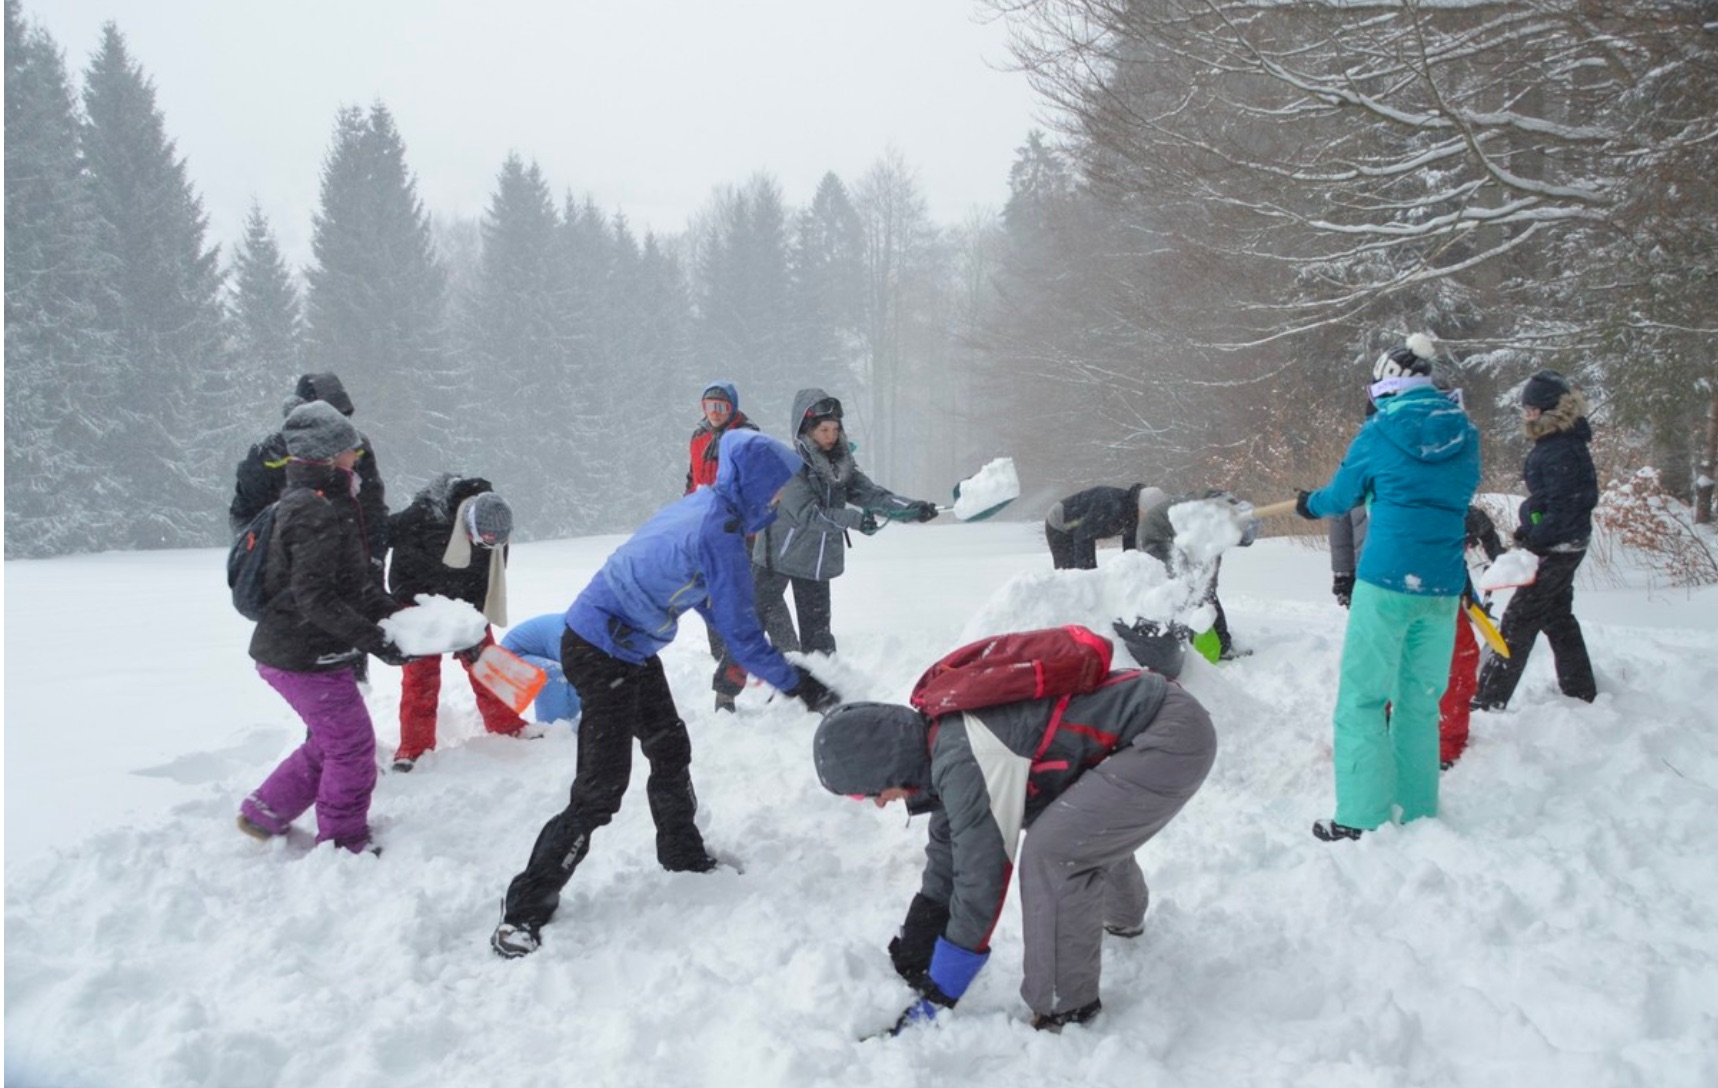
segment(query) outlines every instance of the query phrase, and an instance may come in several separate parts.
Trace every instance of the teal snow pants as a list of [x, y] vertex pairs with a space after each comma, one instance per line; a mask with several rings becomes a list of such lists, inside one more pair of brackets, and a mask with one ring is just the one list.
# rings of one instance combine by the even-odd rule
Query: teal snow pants
[[1393, 805], [1399, 805], [1403, 822], [1437, 814], [1439, 764], [1439, 702], [1447, 685], [1456, 632], [1459, 597], [1405, 594], [1362, 581], [1355, 586], [1345, 638], [1334, 719], [1335, 821], [1343, 825], [1372, 831], [1390, 819]]

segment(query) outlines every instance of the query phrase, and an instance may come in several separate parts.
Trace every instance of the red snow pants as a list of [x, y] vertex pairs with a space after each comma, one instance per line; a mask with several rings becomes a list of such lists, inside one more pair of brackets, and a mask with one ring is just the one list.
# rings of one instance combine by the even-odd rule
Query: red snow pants
[[1470, 703], [1478, 687], [1477, 675], [1481, 654], [1472, 624], [1464, 614], [1458, 619], [1455, 646], [1448, 685], [1439, 705], [1440, 763], [1449, 763], [1459, 758], [1465, 749], [1469, 737]]
[[[414, 760], [436, 747], [436, 723], [441, 681], [442, 659], [439, 655], [415, 660], [402, 667], [402, 688], [400, 709], [401, 741], [394, 760]], [[515, 734], [525, 727], [525, 721], [470, 674], [470, 665], [461, 662], [476, 697], [476, 704], [487, 731], [498, 734]], [[492, 629], [486, 629], [482, 645], [487, 646], [494, 642]]]

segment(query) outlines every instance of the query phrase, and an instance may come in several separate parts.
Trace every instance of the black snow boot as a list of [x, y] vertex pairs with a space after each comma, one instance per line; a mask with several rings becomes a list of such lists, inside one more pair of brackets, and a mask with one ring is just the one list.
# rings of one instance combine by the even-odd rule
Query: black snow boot
[[1333, 820], [1321, 820], [1315, 822], [1312, 828], [1313, 835], [1324, 842], [1334, 842], [1359, 839], [1364, 833], [1363, 829], [1356, 828], [1340, 824]]
[[1031, 1023], [1034, 1030], [1060, 1033], [1064, 1026], [1071, 1024], [1083, 1024], [1094, 1018], [1102, 1009], [1100, 1000], [1094, 999], [1091, 1003], [1072, 1010], [1050, 1014], [1034, 1014]]

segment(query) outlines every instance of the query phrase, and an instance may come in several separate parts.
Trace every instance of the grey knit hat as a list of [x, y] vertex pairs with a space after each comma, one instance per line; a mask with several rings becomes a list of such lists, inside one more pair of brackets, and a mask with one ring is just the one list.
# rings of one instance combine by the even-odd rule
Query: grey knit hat
[[475, 543], [485, 547], [497, 547], [508, 544], [513, 526], [513, 519], [510, 507], [502, 497], [492, 492], [485, 492], [476, 496], [467, 509], [469, 525]]
[[295, 407], [286, 418], [281, 431], [290, 456], [305, 461], [328, 461], [344, 451], [358, 448], [361, 443], [359, 432], [333, 405], [323, 401], [315, 401]]

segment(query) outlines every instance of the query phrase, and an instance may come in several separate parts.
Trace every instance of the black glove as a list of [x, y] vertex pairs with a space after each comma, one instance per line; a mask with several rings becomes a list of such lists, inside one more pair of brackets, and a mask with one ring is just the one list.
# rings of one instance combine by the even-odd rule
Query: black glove
[[1295, 510], [1298, 515], [1308, 520], [1318, 520], [1318, 516], [1311, 512], [1309, 502], [1311, 493], [1305, 490], [1299, 490], [1297, 494]]
[[486, 642], [480, 642], [473, 645], [453, 651], [453, 655], [467, 667], [474, 666], [478, 660], [486, 646]]
[[1355, 575], [1351, 573], [1337, 573], [1333, 575], [1332, 592], [1341, 607], [1349, 607], [1355, 583]]
[[874, 513], [868, 510], [863, 513], [858, 527], [860, 532], [867, 536], [873, 535], [880, 530], [881, 524]]
[[916, 989], [921, 989], [928, 980], [928, 973], [936, 941], [946, 927], [950, 916], [949, 905], [930, 899], [921, 892], [914, 896], [904, 921], [896, 937], [889, 942], [888, 951], [894, 968], [900, 976]]
[[1512, 539], [1515, 544], [1522, 547], [1526, 547], [1529, 545], [1530, 535], [1529, 527], [1524, 524], [1517, 526], [1512, 535]]
[[372, 651], [373, 656], [388, 666], [399, 667], [418, 659], [414, 656], [405, 654], [392, 640], [384, 637], [378, 648]]
[[806, 670], [800, 669], [800, 681], [789, 694], [801, 700], [810, 711], [821, 714], [841, 703], [840, 696]]
[[921, 523], [933, 520], [941, 514], [936, 504], [926, 501], [919, 501], [912, 504], [916, 520]]

